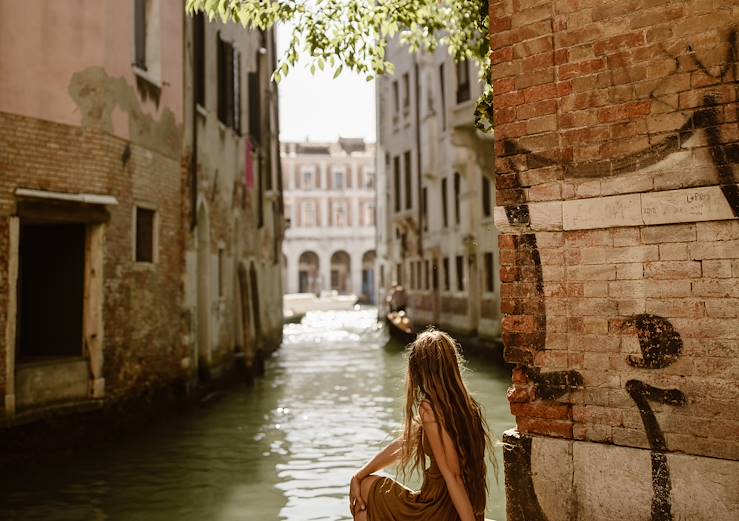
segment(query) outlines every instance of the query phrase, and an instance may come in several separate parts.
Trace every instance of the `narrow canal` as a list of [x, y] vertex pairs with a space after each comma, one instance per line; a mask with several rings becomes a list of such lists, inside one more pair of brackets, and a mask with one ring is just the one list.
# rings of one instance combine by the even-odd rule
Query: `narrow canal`
[[[251, 389], [235, 388], [206, 408], [148, 427], [145, 433], [75, 457], [73, 462], [54, 462], [29, 469], [9, 482], [0, 477], [4, 491], [0, 503], [0, 520], [30, 520], [263, 521], [349, 520], [346, 495], [348, 478], [400, 428], [403, 375], [402, 347], [388, 342], [387, 334], [377, 323], [376, 311], [370, 310], [310, 313], [301, 324], [286, 325], [283, 346], [268, 363], [266, 375]], [[466, 380], [486, 410], [488, 420], [498, 437], [514, 424], [504, 395], [511, 378], [505, 369], [473, 359], [469, 364]], [[498, 484], [491, 476], [491, 519], [505, 520], [502, 471]]]

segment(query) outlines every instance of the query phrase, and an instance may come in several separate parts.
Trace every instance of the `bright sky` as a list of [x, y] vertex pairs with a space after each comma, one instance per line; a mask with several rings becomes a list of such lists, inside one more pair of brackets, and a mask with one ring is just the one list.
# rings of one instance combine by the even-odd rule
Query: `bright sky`
[[[313, 76], [305, 63], [298, 63], [279, 84], [280, 124], [280, 141], [331, 141], [341, 137], [361, 137], [371, 142], [375, 142], [375, 96], [374, 81], [370, 82], [355, 74], [344, 72], [336, 79], [332, 79], [333, 71], [326, 69], [322, 72], [317, 70]], [[289, 28], [282, 26], [277, 29], [277, 45], [280, 53], [284, 50], [290, 34]]]

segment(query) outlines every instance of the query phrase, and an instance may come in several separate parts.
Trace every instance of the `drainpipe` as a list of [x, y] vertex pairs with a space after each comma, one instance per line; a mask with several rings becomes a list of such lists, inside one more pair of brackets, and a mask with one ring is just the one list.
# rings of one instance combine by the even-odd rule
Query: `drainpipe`
[[420, 91], [419, 68], [417, 55], [414, 55], [415, 94], [416, 141], [417, 169], [418, 216], [418, 233], [417, 238], [418, 252], [419, 256], [423, 257], [423, 232], [424, 226], [423, 217], [422, 176], [422, 167], [421, 162], [422, 158], [421, 147], [421, 131], [420, 108]]

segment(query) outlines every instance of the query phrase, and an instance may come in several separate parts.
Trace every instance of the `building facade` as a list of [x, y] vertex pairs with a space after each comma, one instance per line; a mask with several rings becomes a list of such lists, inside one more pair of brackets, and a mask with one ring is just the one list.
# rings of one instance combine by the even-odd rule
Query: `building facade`
[[375, 146], [360, 139], [341, 139], [337, 142], [282, 143], [282, 169], [285, 192], [285, 216], [289, 223], [284, 242], [285, 263], [286, 267], [284, 284], [288, 293], [319, 293], [324, 290], [335, 290], [342, 294], [355, 294], [363, 302], [375, 302]]
[[739, 153], [737, 77], [739, 6], [732, 0], [664, 2], [518, 2], [507, 0], [490, 3], [496, 137], [497, 204], [494, 217], [500, 235], [503, 323], [506, 361], [516, 365], [508, 395], [518, 428], [504, 436], [508, 521], [647, 519], [735, 519], [739, 510], [739, 415], [736, 408], [739, 361]]
[[[232, 321], [226, 326], [211, 318], [199, 323], [191, 309], [194, 278], [230, 297], [208, 299], [211, 314], [236, 312], [233, 270], [226, 263], [244, 262], [269, 289], [255, 296], [247, 289], [250, 306], [259, 297], [264, 336], [277, 337], [273, 323], [281, 313], [281, 292], [278, 267], [271, 266], [279, 251], [279, 207], [271, 209], [268, 195], [244, 182], [243, 206], [267, 207], [263, 227], [251, 226], [252, 213], [244, 212], [240, 232], [229, 222], [234, 215], [218, 206], [227, 189], [238, 189], [228, 180], [243, 179], [244, 164], [211, 163], [202, 158], [221, 153], [229, 146], [229, 128], [208, 127], [207, 104], [200, 118], [201, 134], [199, 168], [197, 178], [193, 178], [191, 121], [198, 110], [191, 102], [191, 21], [185, 17], [184, 2], [138, 0], [130, 2], [48, 1], [25, 2], [22, 13], [12, 1], [0, 3], [0, 209], [0, 391], [4, 405], [0, 423], [12, 423], [43, 409], [77, 410], [145, 396], [196, 380], [201, 347], [192, 340], [206, 335], [213, 340], [210, 348], [237, 350], [245, 343], [222, 329], [238, 330]], [[192, 275], [193, 251], [201, 251], [200, 279]], [[257, 80], [265, 97], [271, 96], [266, 72]], [[277, 150], [276, 132], [264, 131], [262, 139]], [[267, 153], [257, 144], [251, 157], [260, 162]], [[249, 43], [252, 57], [261, 49], [252, 34]], [[234, 157], [245, 158], [244, 145], [229, 150]], [[217, 63], [214, 44], [205, 63]], [[255, 178], [262, 179], [261, 165], [253, 168]], [[268, 37], [267, 58], [273, 48]], [[255, 69], [253, 61], [243, 71]], [[209, 233], [201, 231], [209, 221]]]
[[394, 282], [402, 284], [408, 296], [408, 314], [416, 327], [434, 324], [459, 335], [494, 339], [500, 335], [499, 289], [497, 233], [493, 225], [494, 188], [493, 181], [493, 138], [475, 131], [473, 115], [480, 88], [475, 67], [467, 62], [456, 64], [445, 49], [413, 56], [396, 41], [390, 41], [387, 57], [395, 66], [395, 74], [382, 76], [377, 79], [378, 185], [378, 286], [380, 295], [385, 297]]
[[184, 156], [188, 167], [190, 220], [186, 238], [184, 304], [188, 318], [188, 340], [192, 361], [203, 375], [227, 369], [233, 365], [234, 356], [243, 357], [250, 373], [260, 372], [263, 358], [281, 342], [282, 320], [281, 248], [284, 225], [277, 120], [277, 91], [270, 79], [276, 58], [273, 32], [244, 30], [239, 24], [207, 20], [207, 16], [199, 13], [186, 19], [185, 101], [186, 111]]

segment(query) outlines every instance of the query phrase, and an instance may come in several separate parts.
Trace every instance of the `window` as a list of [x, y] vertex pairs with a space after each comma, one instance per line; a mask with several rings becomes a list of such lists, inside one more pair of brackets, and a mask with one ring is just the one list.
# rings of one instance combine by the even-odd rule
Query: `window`
[[461, 218], [460, 204], [461, 186], [461, 177], [459, 173], [455, 172], [454, 175], [454, 206], [455, 224], [460, 224]]
[[493, 252], [486, 252], [484, 255], [485, 277], [485, 291], [490, 292], [495, 291], [494, 262]]
[[443, 226], [448, 228], [448, 203], [447, 177], [442, 180], [441, 192], [442, 204], [442, 208]]
[[332, 223], [334, 226], [343, 227], [348, 226], [348, 210], [346, 201], [334, 201], [332, 204]]
[[397, 283], [402, 285], [403, 283], [403, 268], [402, 263], [397, 263], [396, 266], [396, 281]]
[[449, 257], [443, 257], [443, 271], [444, 271], [443, 275], [444, 285], [443, 287], [445, 291], [450, 291], [450, 266]]
[[375, 220], [375, 206], [371, 203], [367, 203], [364, 207], [364, 224], [368, 226], [374, 226], [376, 221]]
[[409, 109], [410, 105], [410, 82], [409, 73], [405, 72], [402, 77], [403, 89], [403, 106], [405, 110]]
[[412, 209], [412, 174], [411, 170], [412, 166], [411, 157], [411, 152], [407, 150], [404, 154], [405, 194], [405, 209]]
[[442, 126], [442, 130], [445, 130], [447, 125], [446, 103], [445, 80], [445, 68], [443, 62], [439, 68], [440, 92], [441, 108]]
[[314, 172], [311, 170], [304, 170], [302, 176], [302, 180], [303, 188], [315, 188], [314, 179]]
[[424, 263], [424, 285], [426, 290], [430, 290], [430, 262], [427, 258]]
[[240, 52], [234, 48], [232, 44], [222, 39], [219, 32], [217, 38], [217, 59], [218, 115], [218, 121], [240, 133], [241, 127], [241, 105], [240, 91], [241, 61]]
[[401, 182], [400, 175], [401, 177], [400, 166], [400, 157], [396, 156], [393, 160], [394, 189], [394, 208], [395, 212], [399, 212], [401, 209]]
[[428, 231], [429, 228], [428, 223], [428, 192], [427, 187], [423, 187], [422, 190], [422, 202], [421, 200], [422, 208], [423, 231]]
[[393, 91], [393, 103], [394, 111], [397, 115], [400, 109], [399, 93], [399, 89], [398, 80], [394, 81], [392, 85]]
[[159, 0], [134, 0], [134, 55], [133, 66], [150, 81], [158, 82], [160, 77], [160, 67], [159, 16]]
[[412, 260], [410, 263], [410, 289], [416, 289], [416, 266], [415, 264]]
[[385, 267], [382, 263], [380, 266], [380, 286], [383, 287], [385, 286]]
[[134, 34], [135, 48], [134, 65], [143, 70], [147, 70], [146, 57], [146, 21], [147, 23], [146, 8], [147, 0], [135, 0], [134, 5]]
[[459, 254], [456, 258], [456, 265], [457, 287], [457, 291], [464, 291], [464, 257]]
[[135, 244], [135, 262], [154, 263], [155, 243], [155, 211], [150, 209], [140, 207], [136, 207], [135, 226], [136, 231]]
[[433, 261], [432, 270], [432, 280], [433, 290], [438, 290], [439, 288], [438, 264], [438, 263], [436, 259]]
[[482, 181], [482, 208], [484, 217], [490, 217], [492, 214], [492, 180], [485, 176], [483, 176]]
[[334, 188], [338, 190], [343, 190], [345, 187], [345, 173], [342, 171], [338, 171], [334, 173]]
[[203, 11], [198, 11], [193, 18], [193, 35], [194, 69], [194, 93], [196, 103], [202, 107], [205, 107], [205, 27], [205, 19]]
[[457, 103], [462, 103], [470, 100], [471, 95], [470, 90], [470, 86], [469, 65], [467, 61], [463, 61], [457, 62], [456, 66], [457, 78]]
[[302, 225], [308, 227], [317, 226], [316, 212], [316, 208], [315, 201], [304, 201], [302, 204]]
[[364, 173], [365, 183], [365, 188], [369, 189], [373, 189], [375, 186], [375, 175], [374, 171], [368, 171]]

